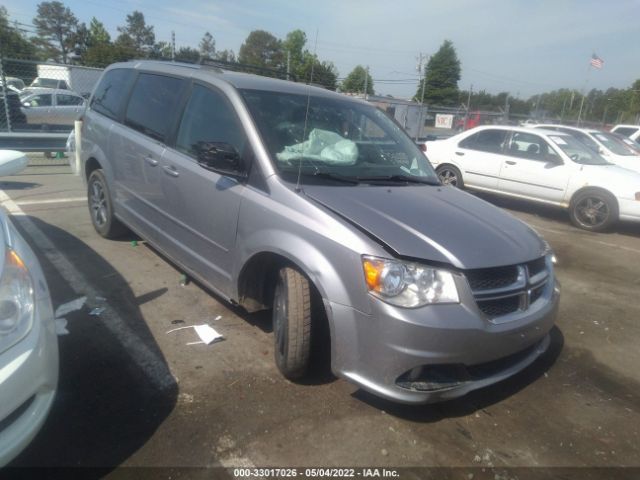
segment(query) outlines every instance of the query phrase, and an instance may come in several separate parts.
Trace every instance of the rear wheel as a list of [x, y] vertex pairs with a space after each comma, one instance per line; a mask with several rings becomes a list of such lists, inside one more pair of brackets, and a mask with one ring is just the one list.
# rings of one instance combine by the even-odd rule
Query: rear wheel
[[275, 360], [279, 369], [286, 378], [293, 380], [301, 379], [307, 372], [310, 362], [311, 340], [311, 319], [312, 315], [311, 294], [309, 282], [299, 271], [289, 267], [285, 267], [278, 272], [273, 305], [273, 326], [275, 349]]
[[575, 195], [571, 202], [570, 209], [570, 219], [574, 225], [585, 230], [598, 232], [607, 230], [618, 220], [618, 207], [616, 199], [607, 191], [595, 190], [586, 190]]
[[92, 223], [96, 231], [104, 238], [116, 238], [126, 233], [127, 229], [114, 215], [113, 210], [113, 205], [106, 179], [102, 170], [98, 169], [92, 172], [88, 181], [88, 202]]
[[464, 185], [461, 173], [458, 168], [451, 165], [441, 165], [436, 169], [436, 173], [437, 173], [440, 180], [444, 185], [451, 185], [460, 189], [464, 188]]

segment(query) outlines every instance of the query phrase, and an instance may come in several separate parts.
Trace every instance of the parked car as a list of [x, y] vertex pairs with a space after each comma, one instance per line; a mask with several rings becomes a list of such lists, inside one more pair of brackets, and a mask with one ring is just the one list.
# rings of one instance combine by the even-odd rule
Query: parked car
[[43, 272], [33, 251], [12, 224], [4, 210], [0, 208], [0, 254], [4, 260], [0, 269], [0, 423], [0, 466], [5, 465], [24, 449], [40, 429], [47, 417], [56, 393], [58, 376], [58, 346], [50, 294]]
[[640, 143], [639, 143], [624, 135], [619, 133], [613, 132], [612, 135], [613, 135], [617, 138], [622, 141], [637, 154], [640, 155]]
[[401, 402], [422, 403], [455, 397], [501, 380], [525, 368], [548, 348], [559, 299], [550, 248], [530, 227], [492, 205], [453, 188], [443, 188], [428, 161], [405, 132], [384, 113], [368, 103], [319, 88], [275, 79], [196, 66], [147, 61], [116, 64], [106, 69], [93, 94], [83, 122], [83, 172], [88, 184], [89, 209], [95, 230], [107, 239], [119, 235], [126, 226], [139, 234], [183, 269], [223, 298], [250, 311], [272, 308], [275, 360], [281, 372], [290, 380], [304, 377], [318, 350], [329, 349], [333, 372], [378, 395]]
[[68, 83], [62, 79], [49, 78], [41, 77], [36, 77], [32, 82], [29, 87], [25, 87], [27, 91], [32, 89], [41, 88], [68, 90], [70, 90]]
[[480, 127], [447, 140], [433, 142], [429, 147], [428, 157], [443, 182], [457, 187], [490, 192], [558, 206], [568, 210], [573, 224], [582, 229], [594, 231], [606, 230], [619, 220], [640, 221], [640, 174], [612, 164], [571, 135], [565, 133], [519, 127], [497, 127]]
[[640, 173], [640, 157], [637, 152], [614, 134], [593, 129], [572, 127], [568, 126], [551, 124], [543, 124], [535, 127], [538, 128], [566, 133], [571, 135], [602, 156], [609, 161], [620, 166]]
[[22, 107], [22, 111], [26, 117], [28, 124], [71, 125], [81, 116], [85, 109], [86, 99], [79, 95], [68, 90], [42, 89], [37, 90], [21, 97]]
[[640, 125], [630, 125], [620, 124], [615, 126], [611, 130], [612, 133], [618, 133], [626, 136], [637, 142], [640, 142]]
[[[5, 76], [7, 88], [19, 94], [23, 89], [24, 91], [25, 86], [24, 81], [19, 78], [15, 77]], [[0, 87], [2, 87], [3, 83], [2, 79], [0, 79]]]
[[12, 129], [18, 127], [25, 125], [27, 121], [25, 116], [21, 109], [21, 101], [19, 95], [8, 88], [4, 95], [0, 90], [0, 130], [7, 132], [7, 123], [6, 112], [4, 103], [6, 98], [7, 99], [9, 114], [9, 118]]

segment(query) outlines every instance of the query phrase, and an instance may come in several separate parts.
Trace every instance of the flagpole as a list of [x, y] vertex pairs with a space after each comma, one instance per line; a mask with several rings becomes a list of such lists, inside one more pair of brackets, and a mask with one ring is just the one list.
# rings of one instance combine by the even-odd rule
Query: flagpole
[[593, 68], [591, 63], [590, 62], [587, 68], [587, 71], [583, 88], [581, 93], [582, 97], [580, 105], [579, 113], [577, 121], [577, 126], [580, 127], [581, 125], [581, 117], [583, 109], [585, 97], [585, 94], [589, 79], [589, 75], [592, 68]]

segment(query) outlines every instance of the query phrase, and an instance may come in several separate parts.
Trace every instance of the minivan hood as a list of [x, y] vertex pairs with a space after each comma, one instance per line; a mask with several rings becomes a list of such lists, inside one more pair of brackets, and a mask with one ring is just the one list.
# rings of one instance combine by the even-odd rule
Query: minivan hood
[[352, 187], [304, 185], [304, 192], [309, 197], [355, 224], [395, 251], [400, 256], [446, 263], [462, 269], [483, 268], [521, 263], [537, 258], [545, 252], [546, 244], [533, 229], [511, 215], [484, 201], [453, 187], [420, 185], [400, 186], [384, 186], [360, 185]]

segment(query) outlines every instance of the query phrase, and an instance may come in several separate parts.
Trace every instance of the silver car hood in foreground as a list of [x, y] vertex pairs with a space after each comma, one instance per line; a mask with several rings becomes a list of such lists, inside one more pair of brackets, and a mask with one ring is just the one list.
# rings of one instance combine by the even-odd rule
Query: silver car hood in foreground
[[451, 264], [462, 269], [485, 268], [526, 262], [541, 256], [545, 250], [545, 243], [530, 227], [496, 207], [471, 195], [451, 187], [422, 185], [398, 186], [363, 185], [353, 187], [305, 185], [304, 191], [306, 195], [363, 229], [401, 256]]

